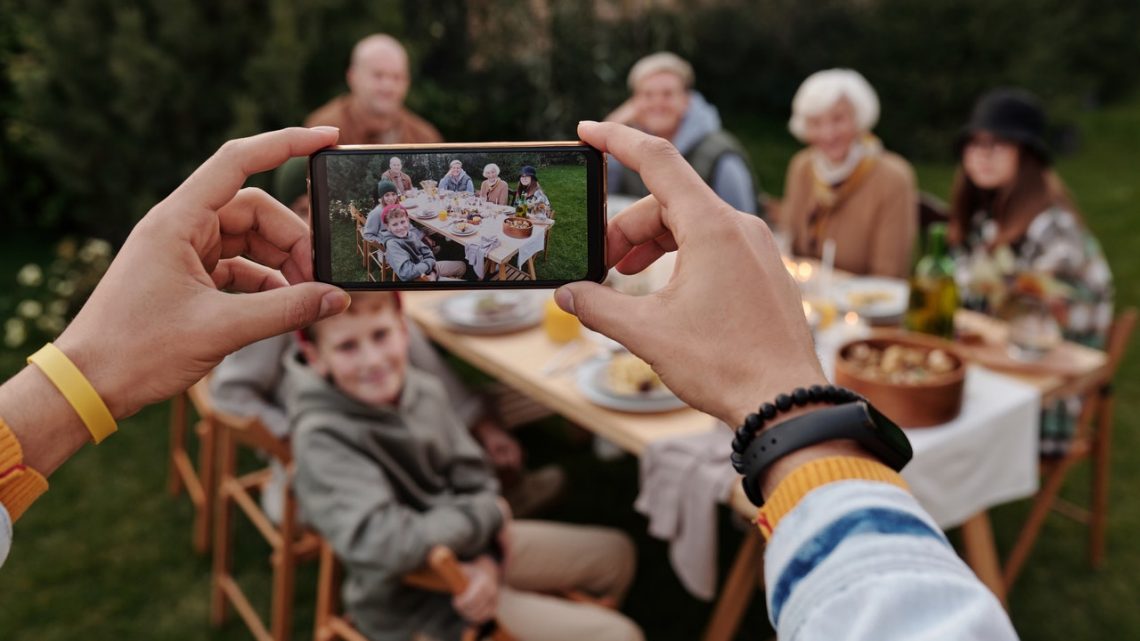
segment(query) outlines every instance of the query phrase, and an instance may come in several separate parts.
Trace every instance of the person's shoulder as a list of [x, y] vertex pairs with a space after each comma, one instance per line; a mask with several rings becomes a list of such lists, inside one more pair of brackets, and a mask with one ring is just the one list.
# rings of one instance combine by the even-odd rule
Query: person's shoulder
[[798, 176], [805, 172], [810, 171], [812, 154], [810, 147], [805, 147], [794, 154], [788, 165], [788, 176]]
[[325, 125], [330, 126], [342, 126], [344, 119], [344, 111], [345, 101], [349, 98], [348, 94], [342, 94], [330, 100], [310, 113], [306, 118], [304, 122], [304, 126], [309, 127]]
[[439, 131], [429, 122], [417, 114], [406, 108], [403, 108], [403, 115], [405, 122], [405, 138], [404, 143], [409, 144], [437, 143], [443, 142], [443, 138]]
[[893, 184], [903, 183], [914, 185], [916, 182], [915, 172], [912, 165], [904, 158], [900, 155], [896, 153], [884, 150], [881, 155], [879, 165], [879, 171], [892, 181]]

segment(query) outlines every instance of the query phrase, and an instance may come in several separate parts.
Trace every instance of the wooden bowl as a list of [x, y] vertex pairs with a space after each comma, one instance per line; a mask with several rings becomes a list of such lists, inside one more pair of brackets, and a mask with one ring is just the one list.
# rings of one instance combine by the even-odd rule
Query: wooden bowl
[[522, 239], [528, 238], [532, 235], [534, 224], [529, 220], [523, 217], [517, 216], [511, 216], [504, 219], [503, 224], [503, 230], [504, 234], [510, 237]]
[[[949, 341], [926, 335], [897, 331], [878, 331], [869, 338], [846, 343], [838, 352], [835, 367], [835, 384], [852, 390], [864, 396], [881, 412], [900, 426], [910, 428], [941, 425], [957, 417], [961, 410], [966, 369], [964, 361]], [[915, 383], [896, 383], [870, 376], [850, 359], [851, 352], [863, 343], [874, 349], [884, 350], [893, 345], [920, 350], [928, 353], [935, 350], [943, 350], [951, 360], [954, 368], [944, 373], [932, 373]]]

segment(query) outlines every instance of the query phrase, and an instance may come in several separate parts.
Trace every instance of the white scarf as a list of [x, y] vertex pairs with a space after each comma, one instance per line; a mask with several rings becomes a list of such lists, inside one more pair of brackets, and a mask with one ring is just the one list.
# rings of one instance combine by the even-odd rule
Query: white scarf
[[812, 156], [813, 169], [817, 178], [828, 185], [834, 186], [843, 182], [849, 178], [859, 164], [865, 157], [879, 154], [882, 150], [881, 142], [876, 137], [869, 135], [864, 135], [853, 142], [846, 157], [841, 163], [835, 164], [831, 163], [823, 153], [813, 149]]

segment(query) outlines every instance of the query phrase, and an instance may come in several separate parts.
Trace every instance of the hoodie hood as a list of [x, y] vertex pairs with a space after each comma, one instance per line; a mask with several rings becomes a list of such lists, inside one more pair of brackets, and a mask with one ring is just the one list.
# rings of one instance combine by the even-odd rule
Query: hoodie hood
[[698, 143], [711, 133], [721, 129], [721, 121], [718, 110], [711, 104], [698, 91], [692, 91], [690, 95], [689, 106], [672, 141], [674, 145], [682, 155], [688, 154]]

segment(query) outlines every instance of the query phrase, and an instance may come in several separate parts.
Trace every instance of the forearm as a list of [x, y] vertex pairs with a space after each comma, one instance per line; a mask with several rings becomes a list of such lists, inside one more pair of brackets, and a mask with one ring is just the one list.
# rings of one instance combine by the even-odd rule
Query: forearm
[[28, 366], [0, 386], [0, 415], [8, 425], [21, 445], [25, 465], [47, 477], [91, 439], [90, 435], [79, 416], [46, 376], [36, 366]]
[[824, 485], [808, 493], [777, 525], [765, 552], [765, 573], [769, 615], [781, 638], [823, 638], [840, 640], [945, 639], [1016, 639], [1008, 617], [995, 597], [960, 560], [933, 521], [907, 491], [884, 481], [848, 480]]

